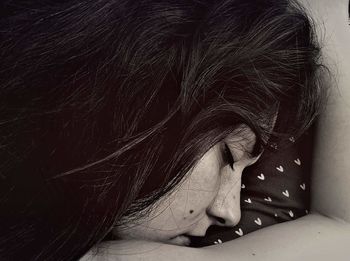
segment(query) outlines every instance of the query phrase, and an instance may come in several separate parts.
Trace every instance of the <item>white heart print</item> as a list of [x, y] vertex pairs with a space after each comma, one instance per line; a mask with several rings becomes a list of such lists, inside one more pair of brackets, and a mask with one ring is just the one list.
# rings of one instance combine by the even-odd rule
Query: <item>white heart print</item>
[[262, 225], [262, 222], [260, 218], [259, 217], [253, 221], [255, 222], [255, 223], [260, 226]]
[[218, 241], [214, 241], [214, 244], [222, 244], [223, 243], [221, 239], [216, 240]]
[[286, 190], [282, 192], [283, 195], [287, 197], [289, 197], [289, 192], [290, 191]]
[[243, 232], [241, 228], [240, 228], [234, 232], [236, 233], [236, 234], [240, 236], [243, 236]]
[[301, 164], [301, 162], [299, 158], [298, 157], [295, 161], [294, 159], [294, 163], [300, 166]]
[[263, 199], [268, 202], [272, 202], [272, 199], [269, 197]]
[[281, 166], [275, 168], [280, 172], [284, 172], [284, 170], [283, 166], [279, 165]]
[[294, 215], [294, 214], [290, 209], [289, 213], [290, 217], [292, 217], [293, 219]]
[[263, 173], [261, 173], [261, 174], [257, 176], [260, 180], [265, 180], [265, 177]]

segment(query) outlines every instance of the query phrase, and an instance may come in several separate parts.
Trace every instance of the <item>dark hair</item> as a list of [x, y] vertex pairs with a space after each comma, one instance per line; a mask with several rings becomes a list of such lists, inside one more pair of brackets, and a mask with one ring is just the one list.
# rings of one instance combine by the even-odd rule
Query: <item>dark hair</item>
[[[0, 58], [0, 119], [1, 156], [0, 183], [0, 256], [13, 260], [76, 260], [105, 237], [122, 216], [132, 217], [141, 212], [180, 182], [185, 174], [207, 150], [244, 122], [256, 133], [260, 148], [266, 146], [268, 135], [280, 139], [289, 135], [298, 136], [307, 128], [318, 113], [324, 91], [319, 83], [320, 51], [315, 38], [312, 21], [296, 2], [284, 0], [230, 0], [196, 1], [189, 0], [159, 1], [152, 0], [50, 1], [4, 1], [1, 5], [0, 35], [1, 39]], [[269, 127], [278, 109], [277, 124], [273, 133]]]

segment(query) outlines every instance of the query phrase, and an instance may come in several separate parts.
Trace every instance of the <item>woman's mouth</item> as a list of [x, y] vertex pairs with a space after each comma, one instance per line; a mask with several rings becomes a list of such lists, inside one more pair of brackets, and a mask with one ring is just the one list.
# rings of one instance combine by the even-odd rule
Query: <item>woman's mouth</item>
[[189, 246], [191, 242], [190, 238], [187, 236], [183, 234], [172, 238], [168, 241], [166, 242], [174, 245], [183, 246]]

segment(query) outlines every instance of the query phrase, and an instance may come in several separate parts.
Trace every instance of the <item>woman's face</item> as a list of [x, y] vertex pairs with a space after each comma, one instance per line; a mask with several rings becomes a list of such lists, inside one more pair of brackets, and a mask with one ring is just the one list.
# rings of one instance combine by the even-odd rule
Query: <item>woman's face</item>
[[194, 167], [185, 177], [183, 182], [170, 193], [163, 198], [152, 207], [147, 216], [135, 222], [127, 223], [122, 227], [117, 228], [114, 232], [123, 239], [144, 239], [165, 242], [180, 245], [187, 245], [191, 242], [187, 236], [204, 236], [209, 226], [216, 225], [233, 227], [239, 222], [241, 214], [240, 209], [240, 201], [241, 179], [244, 168], [255, 163], [261, 155], [254, 157], [250, 156], [255, 144], [255, 135], [246, 125], [242, 125], [239, 132], [236, 131], [214, 146], [208, 151], [203, 156]]

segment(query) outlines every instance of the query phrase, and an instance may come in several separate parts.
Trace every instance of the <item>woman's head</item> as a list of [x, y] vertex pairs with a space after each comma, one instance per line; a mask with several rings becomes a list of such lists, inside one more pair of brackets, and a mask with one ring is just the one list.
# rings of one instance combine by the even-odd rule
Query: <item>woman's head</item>
[[[236, 139], [241, 126], [247, 126], [254, 137], [254, 155], [258, 155], [269, 138], [279, 138], [288, 133], [301, 133], [310, 123], [317, 113], [323, 91], [318, 84], [319, 52], [309, 19], [295, 3], [287, 0], [163, 1], [67, 1], [36, 6], [27, 2], [2, 8], [8, 11], [0, 21], [2, 44], [0, 71], [1, 75], [1, 134], [5, 148], [1, 151], [3, 162], [2, 172], [4, 176], [1, 186], [9, 195], [0, 208], [12, 209], [2, 222], [1, 237], [8, 237], [14, 232], [8, 228], [15, 223], [17, 231], [23, 231], [21, 240], [26, 255], [46, 259], [71, 259], [79, 256], [103, 238], [115, 225], [124, 226], [152, 216], [150, 209], [158, 209], [191, 180], [224, 171], [221, 152], [224, 141], [229, 137]], [[216, 169], [209, 173], [200, 170], [207, 158]], [[188, 213], [180, 217], [193, 221], [190, 211], [185, 209]], [[278, 111], [275, 132], [270, 131]], [[7, 255], [17, 255], [8, 248]]]

